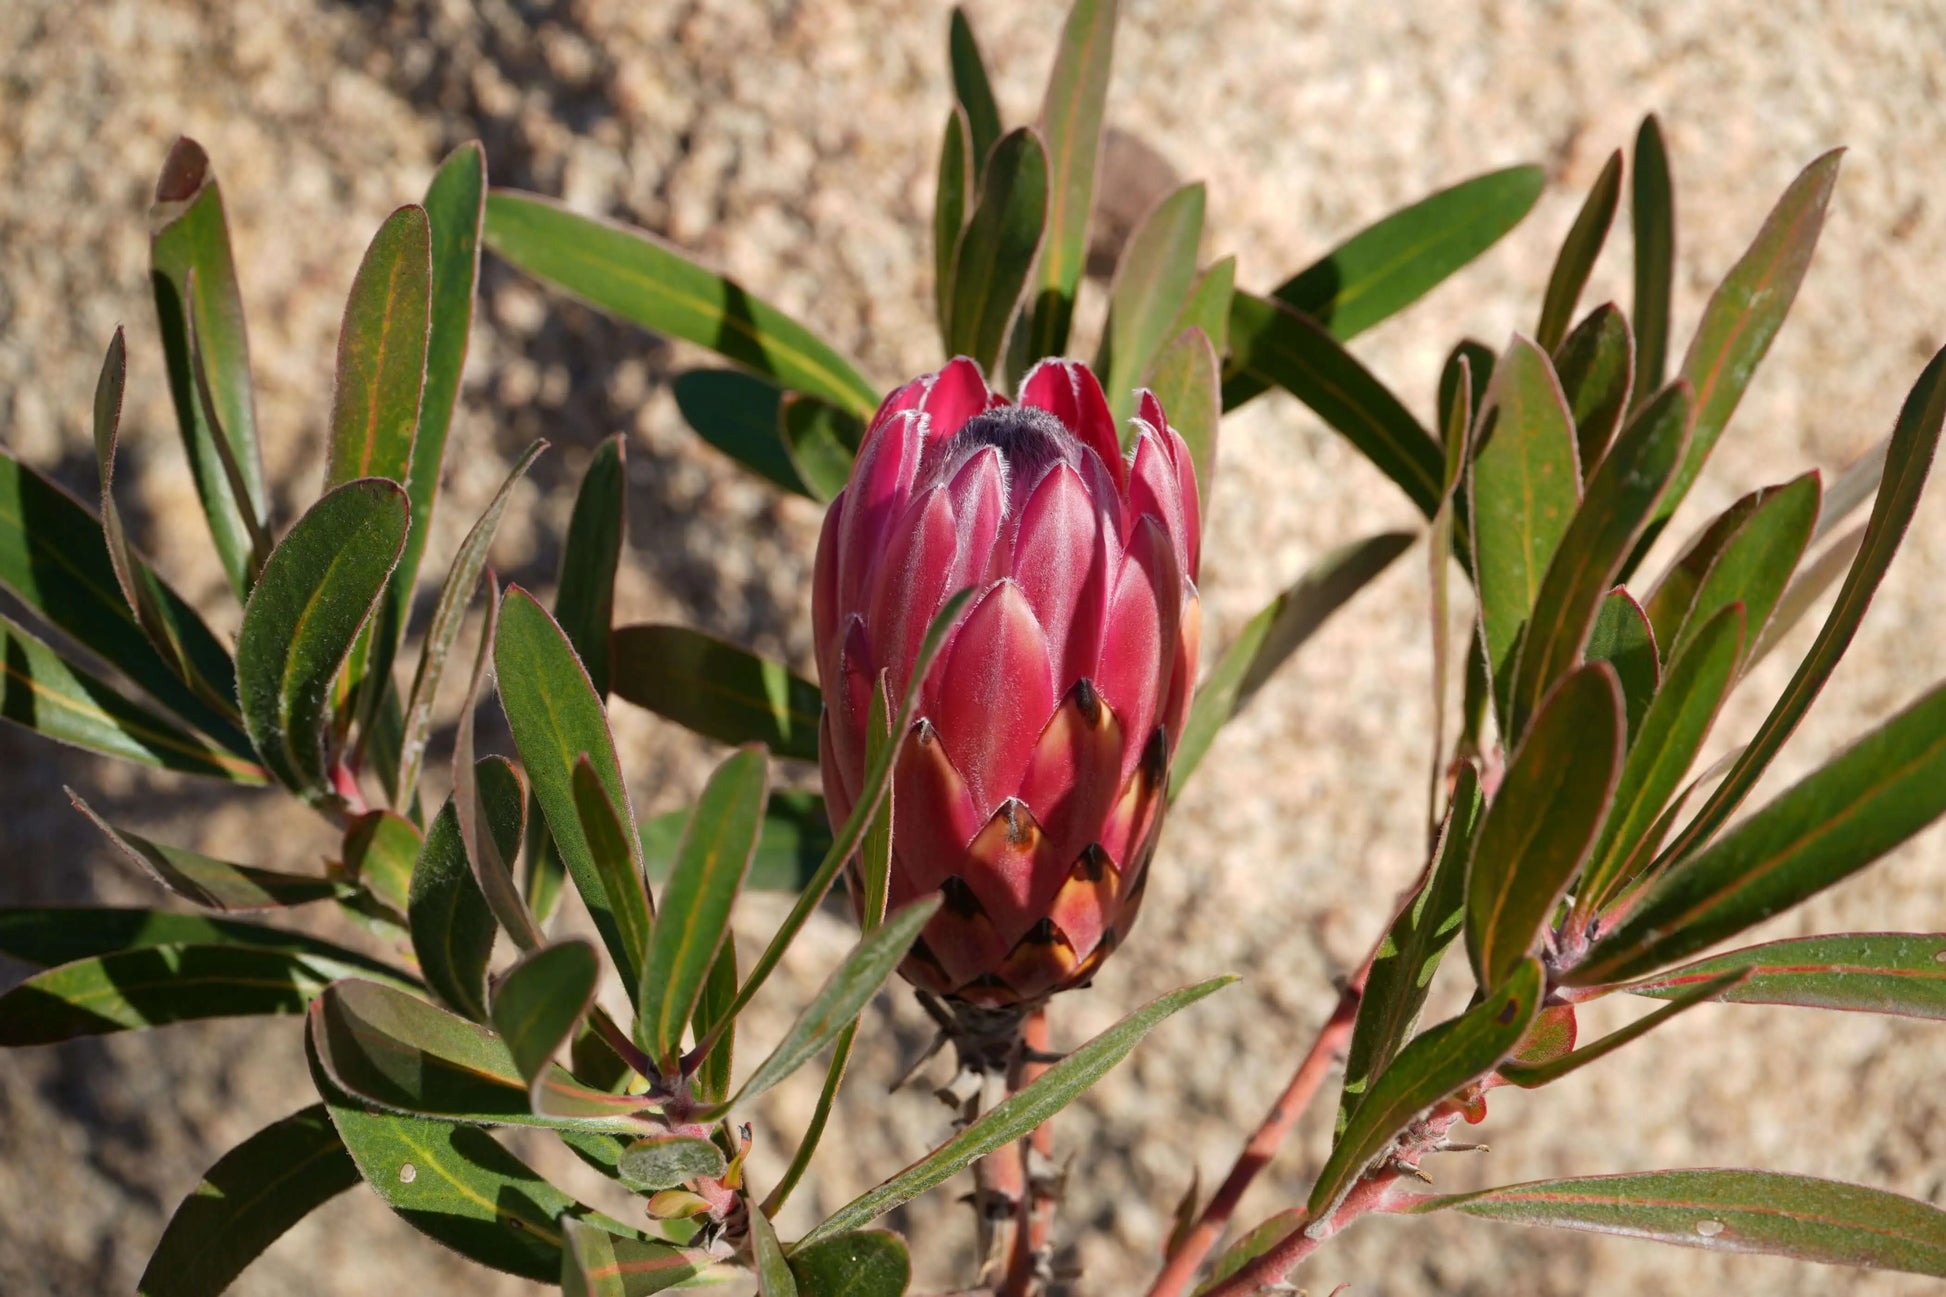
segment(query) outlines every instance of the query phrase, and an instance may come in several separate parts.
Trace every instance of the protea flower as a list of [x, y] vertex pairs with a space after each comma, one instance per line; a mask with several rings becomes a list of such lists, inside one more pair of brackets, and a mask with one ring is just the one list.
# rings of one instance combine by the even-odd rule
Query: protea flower
[[813, 613], [825, 706], [820, 733], [824, 787], [834, 824], [848, 816], [863, 780], [870, 690], [885, 669], [894, 700], [902, 696], [928, 623], [958, 589], [978, 589], [921, 686], [919, 718], [899, 740], [889, 903], [893, 908], [937, 891], [945, 901], [900, 971], [923, 990], [989, 1008], [1035, 1002], [1088, 979], [1133, 923], [1163, 814], [1168, 764], [1191, 702], [1200, 636], [1198, 496], [1191, 456], [1151, 393], [1141, 393], [1132, 455], [1124, 458], [1101, 386], [1083, 364], [1048, 360], [1031, 371], [1015, 405], [989, 390], [977, 365], [964, 357], [891, 393], [873, 418], [846, 489], [831, 505], [819, 543]]

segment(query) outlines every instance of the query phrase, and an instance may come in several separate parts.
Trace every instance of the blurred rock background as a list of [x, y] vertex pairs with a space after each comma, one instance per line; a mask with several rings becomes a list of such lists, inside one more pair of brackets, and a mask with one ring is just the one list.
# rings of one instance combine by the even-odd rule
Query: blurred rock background
[[[827, 334], [884, 384], [937, 364], [927, 241], [936, 141], [947, 103], [944, 6], [934, 0], [583, 0], [343, 4], [320, 0], [12, 0], [0, 16], [0, 439], [85, 495], [94, 489], [85, 418], [102, 347], [127, 323], [132, 366], [121, 491], [139, 541], [205, 607], [222, 608], [168, 406], [146, 281], [148, 193], [171, 138], [189, 132], [216, 161], [239, 258], [279, 524], [316, 492], [339, 309], [364, 244], [387, 210], [416, 198], [447, 148], [481, 137], [493, 177], [658, 230]], [[1368, 221], [1443, 184], [1516, 160], [1544, 162], [1552, 183], [1535, 215], [1489, 256], [1355, 348], [1423, 414], [1449, 342], [1531, 328], [1553, 252], [1606, 156], [1653, 109], [1671, 140], [1679, 204], [1678, 342], [1791, 175], [1828, 146], [1851, 146], [1822, 247], [1793, 315], [1682, 517], [1690, 525], [1753, 485], [1848, 462], [1884, 433], [1925, 357], [1946, 338], [1946, 206], [1936, 181], [1946, 141], [1946, 11], [1931, 3], [1592, 3], [1126, 0], [1109, 114], [1210, 190], [1209, 254], [1237, 253], [1239, 284], [1264, 289]], [[1057, 1127], [1074, 1172], [1060, 1233], [1091, 1294], [1139, 1292], [1192, 1170], [1214, 1183], [1420, 860], [1429, 671], [1423, 550], [1414, 550], [1308, 647], [1218, 744], [1171, 823], [1141, 929], [1093, 990], [1059, 1003], [1056, 1036], [1076, 1043], [1154, 993], [1220, 970], [1248, 978], [1165, 1028]], [[545, 294], [490, 260], [427, 571], [437, 573], [521, 446], [543, 434], [556, 445], [519, 492], [493, 561], [510, 578], [549, 587], [579, 468], [602, 436], [627, 435], [632, 533], [617, 617], [682, 620], [809, 668], [807, 584], [817, 513], [746, 478], [682, 427], [664, 380], [702, 357]], [[1484, 1155], [1434, 1166], [1442, 1188], [1664, 1165], [1743, 1164], [1847, 1178], [1946, 1203], [1946, 1045], [1936, 1024], [1752, 1008], [1706, 1008], [1547, 1093], [1496, 1095]], [[169, 1212], [223, 1148], [310, 1100], [295, 1021], [216, 1023], [0, 1056], [0, 1292], [129, 1292]], [[1306, 1285], [1385, 1294], [1920, 1293], [1926, 1282], [1433, 1219], [1363, 1224], [1299, 1273]], [[97, 763], [0, 731], [0, 903], [148, 903], [154, 897], [70, 811], [60, 786], [74, 783], [121, 823], [218, 854], [299, 868], [331, 844], [289, 808]], [[1266, 599], [1336, 543], [1416, 519], [1397, 492], [1288, 398], [1268, 398], [1226, 423], [1203, 581], [1211, 656]], [[1774, 791], [1946, 672], [1946, 500], [1936, 486], [1852, 653], [1766, 786]], [[317, 1212], [245, 1274], [239, 1293], [524, 1292], [419, 1238], [361, 1189]], [[883, 996], [822, 1160], [782, 1223], [787, 1236], [941, 1138], [946, 1110], [883, 1086], [926, 1037], [904, 994]], [[1935, 829], [1870, 873], [1770, 926], [1766, 937], [1846, 928], [1946, 929], [1946, 835]], [[1060, 15], [1047, 0], [970, 0], [1008, 119], [1035, 114]], [[715, 756], [670, 726], [622, 707], [616, 719], [639, 810], [683, 805]], [[836, 912], [820, 917], [753, 1019], [745, 1065], [852, 938]], [[963, 1279], [969, 1221], [946, 1192], [892, 1220], [924, 1240], [919, 1292]], [[1248, 1222], [1293, 1202], [1325, 1151], [1327, 1100], [1243, 1208]], [[1720, 729], [1719, 748], [1750, 732], [1810, 640], [1806, 628], [1762, 666]], [[776, 1168], [816, 1097], [807, 1075], [759, 1113], [760, 1166]], [[1625, 225], [1585, 301], [1628, 298]], [[782, 910], [759, 898], [738, 919], [746, 941], [761, 940]], [[573, 1163], [532, 1140], [521, 1148], [588, 1192]]]

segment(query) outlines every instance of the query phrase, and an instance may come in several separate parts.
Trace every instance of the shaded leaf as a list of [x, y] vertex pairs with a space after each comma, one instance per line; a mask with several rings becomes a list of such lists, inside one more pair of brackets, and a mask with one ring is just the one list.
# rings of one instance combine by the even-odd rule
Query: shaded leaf
[[1226, 975], [1186, 987], [1153, 1000], [1052, 1065], [1041, 1076], [995, 1106], [910, 1167], [846, 1204], [803, 1237], [800, 1247], [851, 1232], [947, 1180], [977, 1158], [1026, 1135], [1065, 1106], [1121, 1061], [1150, 1030], [1173, 1014], [1236, 980]]
[[[1085, 267], [1088, 230], [1097, 184], [1097, 166], [1120, 0], [1075, 0], [1068, 12], [1045, 93], [1039, 124], [1046, 151], [1046, 235], [1031, 303], [1031, 331], [1027, 362], [1067, 352], [1076, 294]], [[998, 164], [998, 146], [987, 179]], [[964, 264], [955, 283], [964, 283]]]
[[1122, 430], [1135, 407], [1134, 393], [1165, 344], [1174, 336], [1170, 329], [1195, 280], [1206, 202], [1206, 186], [1196, 182], [1174, 190], [1148, 211], [1132, 234], [1115, 269], [1100, 354], [1094, 368], [1101, 373], [1115, 427]]
[[739, 984], [735, 935], [733, 931], [726, 934], [691, 1018], [692, 1037], [699, 1042], [716, 1035], [716, 1042], [709, 1055], [698, 1063], [690, 1078], [691, 1090], [697, 1099], [705, 1104], [721, 1102], [729, 1093], [734, 1063], [735, 1023], [725, 1016], [735, 1001]]
[[817, 728], [823, 700], [818, 688], [784, 666], [697, 631], [678, 625], [636, 624], [615, 630], [613, 688], [620, 697], [710, 738], [733, 744], [761, 741], [777, 756], [815, 762], [818, 758]]
[[[948, 114], [941, 146], [933, 221], [935, 314], [943, 342], [950, 340], [956, 249], [966, 218], [968, 198], [976, 183], [974, 167], [985, 158], [973, 158], [968, 113], [957, 105]], [[955, 34], [966, 26], [963, 12], [955, 7], [953, 21]]]
[[569, 1216], [560, 1221], [565, 1242], [561, 1280], [564, 1297], [642, 1297], [674, 1287], [703, 1274], [712, 1265], [707, 1253], [682, 1249], [668, 1243], [623, 1237]]
[[1001, 134], [1000, 118], [984, 61], [976, 39], [963, 8], [955, 6], [949, 20], [948, 50], [950, 70], [957, 101], [967, 123], [968, 157], [976, 185], [983, 174], [988, 156]]
[[640, 870], [640, 845], [622, 824], [588, 757], [579, 757], [573, 770], [571, 790], [579, 822], [612, 912], [627, 958], [617, 971], [625, 980], [639, 978], [646, 967], [653, 922], [653, 908]]
[[[1865, 933], [1786, 939], [1714, 956], [1666, 972], [1625, 988], [1636, 994], [1665, 999], [1687, 996], [1697, 987], [1711, 987], [1711, 997], [1724, 1002], [1792, 1005], [1946, 1020], [1946, 933]], [[1715, 984], [1725, 974], [1747, 975], [1722, 988]]]
[[772, 383], [736, 370], [703, 368], [686, 371], [674, 377], [669, 388], [684, 419], [709, 444], [754, 473], [787, 491], [808, 497], [811, 491], [799, 476], [780, 440], [778, 412], [782, 392]]
[[276, 778], [316, 803], [333, 797], [327, 780], [325, 751], [334, 679], [398, 560], [410, 517], [406, 494], [395, 482], [365, 478], [333, 489], [304, 514], [273, 552], [244, 611], [238, 643], [239, 692], [246, 728]]
[[1835, 540], [1797, 572], [1774, 607], [1770, 621], [1744, 659], [1745, 672], [1767, 656], [1853, 564], [1867, 534], [1866, 524], [1860, 524]]
[[887, 1230], [863, 1230], [840, 1235], [792, 1251], [788, 1262], [801, 1297], [903, 1297], [911, 1278], [911, 1261], [905, 1240]]
[[72, 790], [66, 790], [73, 805], [102, 831], [125, 858], [137, 865], [144, 873], [176, 895], [211, 910], [226, 912], [277, 909], [351, 894], [345, 883], [323, 877], [296, 875], [228, 863], [189, 850], [159, 844], [137, 834], [113, 828]]
[[409, 819], [390, 811], [372, 811], [351, 820], [342, 842], [342, 864], [346, 878], [359, 886], [401, 919], [406, 914], [411, 879], [422, 844], [422, 833]]
[[1642, 725], [1647, 710], [1660, 685], [1661, 674], [1653, 630], [1645, 613], [1624, 588], [1618, 587], [1607, 595], [1599, 609], [1583, 656], [1587, 662], [1605, 661], [1615, 671], [1623, 696], [1628, 742], [1632, 744]]
[[795, 393], [785, 393], [779, 406], [775, 437], [781, 443], [795, 473], [805, 483], [811, 498], [829, 504], [844, 488], [865, 430], [861, 420], [823, 401]]
[[1544, 296], [1543, 307], [1535, 336], [1536, 344], [1551, 352], [1558, 348], [1568, 332], [1574, 309], [1603, 245], [1619, 202], [1623, 165], [1622, 153], [1617, 149], [1603, 167], [1567, 235], [1554, 264]]
[[262, 1251], [319, 1206], [359, 1183], [358, 1171], [321, 1104], [315, 1104], [263, 1128], [224, 1154], [175, 1210], [136, 1286], [141, 1297], [198, 1297], [223, 1292]]
[[1644, 118], [1638, 130], [1633, 151], [1631, 183], [1631, 219], [1634, 253], [1634, 296], [1631, 317], [1636, 334], [1636, 361], [1632, 405], [1641, 403], [1664, 385], [1670, 329], [1670, 315], [1675, 259], [1675, 218], [1673, 185], [1665, 143], [1658, 119], [1652, 114]]
[[[994, 148], [980, 184], [979, 193], [955, 254], [953, 310], [946, 351], [971, 357], [989, 374], [996, 372], [1003, 342], [1014, 317], [1041, 244], [1048, 213], [1049, 185], [1047, 154], [1032, 129], [1020, 128], [1006, 134]], [[868, 416], [870, 406], [855, 412]]]
[[[1819, 508], [1819, 483], [1816, 473], [1808, 473], [1786, 484], [1760, 493], [1754, 509], [1734, 528], [1699, 579], [1678, 620], [1676, 614], [1683, 604], [1679, 599], [1654, 601], [1649, 610], [1666, 661], [1680, 654], [1698, 630], [1724, 607], [1740, 602], [1746, 610], [1746, 643], [1762, 633], [1809, 540]], [[1668, 589], [1680, 592], [1687, 570], [1666, 583]]]
[[[767, 803], [751, 868], [744, 884], [744, 890], [800, 892], [816, 872], [830, 846], [832, 835], [824, 800], [818, 794], [773, 790]], [[639, 827], [646, 879], [655, 886], [666, 882], [692, 810], [678, 809], [645, 821]]]
[[579, 938], [570, 938], [527, 952], [495, 982], [491, 1006], [492, 1023], [518, 1071], [527, 1082], [530, 1108], [537, 1114], [551, 1111], [548, 1084], [556, 1055], [578, 1029], [593, 1005], [601, 973], [599, 956], [592, 944]]
[[1553, 351], [1553, 360], [1576, 432], [1578, 456], [1585, 478], [1592, 475], [1628, 411], [1634, 364], [1634, 342], [1627, 319], [1610, 303], [1591, 312]]
[[601, 310], [655, 332], [697, 343], [786, 387], [821, 396], [863, 417], [875, 410], [879, 395], [851, 364], [805, 327], [750, 294], [737, 282], [707, 270], [647, 232], [576, 214], [552, 200], [512, 190], [493, 190], [487, 197], [484, 231], [487, 246], [522, 271], [565, 290]]
[[[468, 862], [453, 801], [449, 798], [430, 824], [412, 875], [406, 913], [414, 952], [428, 986], [450, 1007], [478, 1021], [487, 1020], [486, 973], [498, 930], [493, 913]], [[495, 832], [508, 831], [500, 843], [507, 855], [519, 848], [517, 825], [495, 825]], [[505, 798], [488, 799], [504, 809]], [[519, 802], [512, 805], [517, 818]]]
[[170, 945], [232, 945], [275, 948], [313, 955], [370, 973], [393, 976], [394, 970], [357, 952], [293, 932], [254, 923], [142, 908], [82, 906], [0, 910], [0, 954], [42, 969], [124, 950]]
[[760, 1208], [751, 1205], [748, 1212], [753, 1263], [757, 1273], [759, 1297], [798, 1297], [796, 1284], [784, 1252], [772, 1226]]
[[[506, 930], [520, 950], [534, 949], [543, 943], [538, 925], [513, 882], [509, 865], [526, 826], [526, 786], [518, 771], [505, 758], [493, 757], [474, 762], [474, 721], [480, 691], [492, 659], [501, 600], [489, 574], [485, 623], [455, 738], [452, 801], [465, 854], [476, 883], [500, 927]], [[514, 847], [502, 848], [502, 825], [512, 825]]]
[[1424, 1200], [1417, 1210], [1458, 1209], [1466, 1214], [1517, 1223], [1619, 1235], [1715, 1251], [1776, 1254], [1814, 1262], [1889, 1269], [1946, 1277], [1946, 1212], [1921, 1202], [1868, 1187], [1775, 1172], [1697, 1168], [1535, 1182]]
[[581, 480], [562, 553], [554, 615], [599, 694], [605, 695], [611, 688], [608, 657], [615, 575], [618, 570], [626, 523], [626, 484], [625, 438], [620, 433], [603, 440], [593, 454]]

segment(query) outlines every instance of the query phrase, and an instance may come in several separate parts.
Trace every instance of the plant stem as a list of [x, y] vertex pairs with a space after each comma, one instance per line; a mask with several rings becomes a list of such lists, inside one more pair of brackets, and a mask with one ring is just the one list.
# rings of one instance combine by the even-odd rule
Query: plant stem
[[1258, 1173], [1271, 1162], [1328, 1075], [1333, 1063], [1348, 1043], [1372, 959], [1370, 955], [1354, 977], [1339, 990], [1338, 1002], [1284, 1089], [1238, 1157], [1229, 1174], [1170, 1257], [1149, 1292], [1149, 1297], [1179, 1297], [1188, 1290], [1195, 1274], [1223, 1232], [1238, 1203]]
[[[1047, 1254], [1059, 1200], [1057, 1192], [1036, 1180], [1035, 1168], [1051, 1169], [1053, 1151], [1052, 1119], [1038, 1126], [1020, 1150], [1024, 1166], [1025, 1192], [1021, 1195], [1004, 1293], [1027, 1297], [1035, 1291], [1041, 1272], [1041, 1261]], [[1046, 1005], [1033, 1009], [1022, 1025], [1021, 1049], [1009, 1074], [1009, 1093], [1015, 1093], [1037, 1079], [1049, 1064], [1029, 1059], [1048, 1055], [1048, 1030]]]
[[1295, 1231], [1250, 1264], [1210, 1291], [1207, 1297], [1248, 1297], [1284, 1280], [1293, 1269], [1326, 1241], [1358, 1217], [1383, 1207], [1389, 1191], [1398, 1179], [1398, 1172], [1387, 1169], [1370, 1172], [1357, 1183], [1338, 1208], [1327, 1218]]

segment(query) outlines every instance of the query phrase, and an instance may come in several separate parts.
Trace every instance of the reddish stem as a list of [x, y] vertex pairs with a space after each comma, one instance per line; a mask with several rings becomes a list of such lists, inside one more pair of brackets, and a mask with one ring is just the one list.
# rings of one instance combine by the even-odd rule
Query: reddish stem
[[1272, 1285], [1281, 1283], [1296, 1266], [1357, 1217], [1382, 1208], [1389, 1191], [1398, 1178], [1397, 1172], [1387, 1170], [1369, 1174], [1358, 1182], [1337, 1209], [1326, 1219], [1297, 1230], [1211, 1291], [1206, 1297], [1249, 1297]]
[[[1034, 1181], [1034, 1166], [1051, 1167], [1053, 1151], [1053, 1132], [1051, 1119], [1037, 1127], [1021, 1151], [1024, 1173], [1024, 1191], [1018, 1200], [1019, 1206], [1004, 1293], [1026, 1297], [1035, 1291], [1038, 1260], [1047, 1253], [1059, 1197]], [[1049, 1064], [1029, 1061], [1027, 1055], [1044, 1056], [1048, 1053], [1048, 1029], [1046, 1008], [1045, 1004], [1032, 1010], [1022, 1025], [1022, 1047], [1009, 1076], [1009, 1091], [1013, 1094], [1039, 1078]]]
[[1171, 1256], [1150, 1290], [1149, 1297], [1179, 1297], [1189, 1289], [1196, 1273], [1220, 1236], [1254, 1178], [1272, 1161], [1328, 1075], [1336, 1058], [1348, 1045], [1372, 959], [1369, 955], [1361, 969], [1341, 988], [1336, 1005], [1286, 1087], [1242, 1151], [1226, 1179]]

